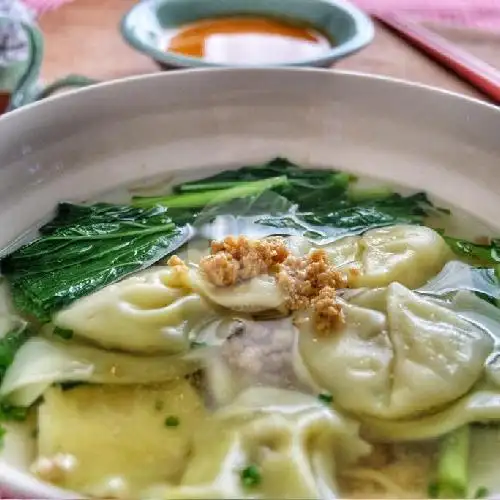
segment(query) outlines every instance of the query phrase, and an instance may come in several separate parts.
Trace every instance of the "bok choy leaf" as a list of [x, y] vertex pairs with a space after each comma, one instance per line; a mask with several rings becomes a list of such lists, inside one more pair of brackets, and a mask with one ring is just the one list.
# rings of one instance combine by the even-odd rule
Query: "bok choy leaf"
[[[387, 186], [365, 189], [357, 187], [355, 178], [351, 174], [325, 169], [304, 169], [284, 158], [277, 158], [263, 165], [245, 166], [236, 170], [225, 171], [204, 179], [182, 183], [174, 186], [172, 196], [133, 198], [133, 204], [137, 206], [153, 206], [157, 204], [168, 206], [173, 219], [179, 222], [188, 221], [199, 227], [201, 222], [206, 224], [208, 219], [227, 214], [262, 227], [255, 233], [282, 235], [304, 235], [315, 239], [332, 241], [345, 235], [362, 233], [368, 229], [402, 223], [422, 223], [433, 207], [425, 194], [421, 193], [406, 197], [393, 192]], [[203, 234], [212, 233], [204, 229]], [[208, 206], [203, 210], [198, 210], [203, 206]]]
[[456, 255], [464, 258], [474, 264], [489, 266], [497, 266], [500, 262], [500, 240], [496, 239], [493, 239], [490, 244], [479, 244], [463, 239], [455, 238], [448, 236], [444, 236], [445, 240]]
[[[0, 338], [0, 383], [2, 380], [7, 370], [12, 363], [17, 352], [20, 348], [29, 338], [31, 334], [25, 322], [20, 322], [17, 326]], [[2, 409], [0, 406], [0, 420], [2, 413]]]
[[49, 321], [53, 313], [77, 299], [91, 293], [132, 273], [146, 268], [176, 249], [189, 237], [189, 228], [176, 226], [167, 214], [167, 209], [159, 206], [149, 209], [110, 205], [101, 203], [90, 206], [60, 203], [55, 219], [40, 229], [40, 237], [10, 254], [1, 261], [1, 269], [10, 286], [15, 306], [26, 314], [34, 316], [41, 322]]

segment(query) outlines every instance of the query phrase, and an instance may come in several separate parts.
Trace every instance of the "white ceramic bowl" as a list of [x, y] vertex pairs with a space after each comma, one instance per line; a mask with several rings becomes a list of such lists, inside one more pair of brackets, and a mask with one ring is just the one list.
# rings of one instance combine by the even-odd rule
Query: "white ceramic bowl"
[[[423, 189], [487, 222], [500, 233], [500, 110], [484, 103], [442, 91], [383, 78], [310, 69], [211, 69], [179, 72], [130, 79], [102, 85], [53, 98], [9, 114], [0, 119], [0, 247], [4, 245], [52, 210], [57, 202], [65, 199], [82, 200], [115, 186], [178, 169], [192, 170], [201, 177], [204, 167], [230, 167], [283, 155], [307, 165], [336, 167]], [[45, 486], [24, 473], [26, 456], [21, 450], [10, 462], [0, 461], [0, 485], [8, 487], [11, 497], [50, 498], [76, 498], [73, 494]], [[7, 434], [7, 451], [11, 445]]]

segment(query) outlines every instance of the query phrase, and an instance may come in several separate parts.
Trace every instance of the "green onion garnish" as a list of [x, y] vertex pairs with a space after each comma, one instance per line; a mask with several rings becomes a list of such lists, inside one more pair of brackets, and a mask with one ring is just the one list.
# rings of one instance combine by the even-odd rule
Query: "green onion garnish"
[[333, 401], [333, 397], [331, 394], [325, 393], [321, 393], [318, 395], [318, 399], [322, 402], [327, 404], [331, 404]]
[[6, 429], [4, 427], [0, 426], [0, 449], [2, 449], [4, 444], [4, 438], [6, 433]]
[[479, 487], [476, 491], [473, 498], [476, 499], [480, 499], [485, 498], [489, 495], [489, 491], [486, 487], [482, 486], [483, 487]]
[[180, 423], [180, 421], [178, 417], [174, 416], [170, 416], [165, 419], [165, 426], [170, 427], [177, 427]]
[[252, 487], [257, 486], [261, 481], [261, 474], [259, 468], [255, 465], [250, 465], [241, 471], [240, 475], [243, 486]]

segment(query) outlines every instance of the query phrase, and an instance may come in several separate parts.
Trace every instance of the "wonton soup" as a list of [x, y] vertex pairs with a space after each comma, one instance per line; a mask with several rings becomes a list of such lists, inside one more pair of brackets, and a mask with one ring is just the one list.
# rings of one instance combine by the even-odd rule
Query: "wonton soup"
[[92, 497], [157, 499], [236, 498], [478, 498], [498, 490], [495, 471], [500, 449], [497, 422], [500, 418], [500, 323], [499, 244], [480, 224], [431, 200], [422, 192], [410, 193], [336, 170], [305, 169], [281, 157], [264, 164], [218, 173], [210, 177], [113, 192], [87, 204], [60, 202], [55, 216], [31, 241], [3, 257], [0, 354], [3, 457], [48, 483]]

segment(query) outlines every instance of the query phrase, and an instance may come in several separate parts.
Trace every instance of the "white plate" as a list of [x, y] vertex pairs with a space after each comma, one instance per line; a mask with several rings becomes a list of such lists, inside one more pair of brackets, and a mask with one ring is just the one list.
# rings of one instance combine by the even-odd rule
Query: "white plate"
[[[500, 233], [500, 110], [484, 103], [442, 91], [378, 77], [311, 69], [210, 69], [185, 71], [128, 79], [58, 96], [0, 118], [0, 246], [4, 245], [52, 210], [59, 200], [82, 200], [118, 185], [178, 169], [191, 171], [201, 177], [205, 168], [236, 166], [281, 155], [307, 165], [335, 167], [422, 189], [482, 219]], [[0, 461], [0, 484], [8, 486], [12, 494], [34, 498], [76, 498], [44, 486]]]

